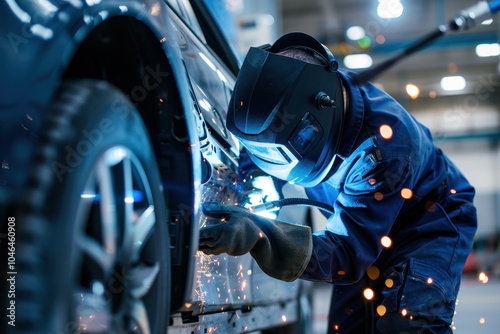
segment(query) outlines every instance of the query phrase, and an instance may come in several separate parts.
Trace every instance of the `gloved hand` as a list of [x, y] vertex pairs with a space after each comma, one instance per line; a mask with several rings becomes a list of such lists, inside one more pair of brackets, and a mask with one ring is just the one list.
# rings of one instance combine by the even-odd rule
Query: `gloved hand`
[[270, 276], [285, 281], [292, 281], [298, 278], [306, 268], [312, 253], [312, 233], [310, 228], [306, 226], [291, 224], [262, 217], [254, 214], [242, 207], [221, 205], [215, 202], [207, 202], [202, 205], [202, 211], [207, 217], [207, 227], [200, 229], [199, 249], [207, 254], [217, 254], [226, 253], [235, 257], [249, 252], [264, 272]]

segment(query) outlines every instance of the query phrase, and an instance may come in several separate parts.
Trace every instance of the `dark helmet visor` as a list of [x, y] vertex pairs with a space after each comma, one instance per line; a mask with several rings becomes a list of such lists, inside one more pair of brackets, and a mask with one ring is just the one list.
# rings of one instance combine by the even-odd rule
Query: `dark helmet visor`
[[[338, 147], [343, 117], [343, 99], [340, 79], [337, 73], [331, 71], [329, 67], [308, 63], [288, 57], [268, 52], [258, 48], [251, 48], [239, 73], [228, 111], [227, 127], [242, 143], [248, 150], [255, 163], [265, 171], [282, 179], [305, 185], [313, 185], [331, 164]], [[329, 95], [335, 103], [329, 107], [318, 106], [318, 94]]]

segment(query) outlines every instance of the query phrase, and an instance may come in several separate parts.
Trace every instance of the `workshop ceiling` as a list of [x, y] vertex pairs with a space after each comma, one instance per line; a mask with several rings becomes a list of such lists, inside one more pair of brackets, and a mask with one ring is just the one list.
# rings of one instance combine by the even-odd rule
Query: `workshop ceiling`
[[[283, 33], [294, 31], [302, 31], [313, 35], [326, 45], [340, 58], [353, 53], [368, 53], [376, 64], [401, 51], [408, 45], [452, 19], [462, 10], [475, 4], [477, 0], [400, 0], [404, 8], [401, 17], [390, 19], [381, 19], [377, 14], [378, 0], [281, 0]], [[415, 54], [404, 60], [389, 71], [385, 72], [377, 81], [391, 94], [400, 95], [407, 82], [415, 83], [421, 88], [422, 96], [432, 91], [446, 95], [451, 93], [440, 90], [439, 84], [442, 77], [449, 75], [462, 75], [467, 81], [467, 88], [454, 94], [473, 94], [476, 87], [488, 81], [500, 84], [498, 73], [499, 56], [481, 58], [477, 56], [475, 50], [477, 45], [483, 43], [499, 43], [500, 16], [496, 13], [494, 22], [489, 25], [479, 25], [468, 31], [462, 32], [450, 32]], [[371, 46], [363, 48], [356, 42], [351, 41], [346, 37], [345, 30], [351, 26], [363, 27], [371, 41]]]

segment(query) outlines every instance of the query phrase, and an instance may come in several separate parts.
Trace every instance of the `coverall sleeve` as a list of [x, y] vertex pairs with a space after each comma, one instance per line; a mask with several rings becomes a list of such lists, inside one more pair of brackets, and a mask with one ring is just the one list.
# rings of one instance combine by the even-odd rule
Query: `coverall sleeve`
[[338, 284], [346, 284], [358, 281], [378, 257], [382, 251], [383, 247], [381, 239], [388, 234], [406, 199], [411, 196], [410, 179], [411, 169], [408, 159], [397, 157], [377, 161], [372, 154], [367, 153], [360, 156], [358, 160], [354, 162], [346, 175], [344, 182], [340, 184], [338, 196], [333, 200], [334, 214], [327, 221], [326, 229], [313, 233], [313, 253], [307, 268], [300, 278], [313, 281], [334, 282]]

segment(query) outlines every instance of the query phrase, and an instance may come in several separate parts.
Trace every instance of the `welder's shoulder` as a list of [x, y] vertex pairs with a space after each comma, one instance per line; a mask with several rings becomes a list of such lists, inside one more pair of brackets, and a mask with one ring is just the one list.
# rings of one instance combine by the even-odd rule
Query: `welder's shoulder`
[[407, 150], [403, 148], [400, 154], [389, 153], [385, 154], [382, 147], [375, 145], [370, 145], [359, 151], [355, 152], [356, 156], [352, 161], [344, 183], [343, 190], [346, 194], [353, 195], [367, 195], [374, 196], [375, 194], [384, 195], [397, 191], [406, 186], [410, 179], [411, 167], [409, 155], [402, 152]]

